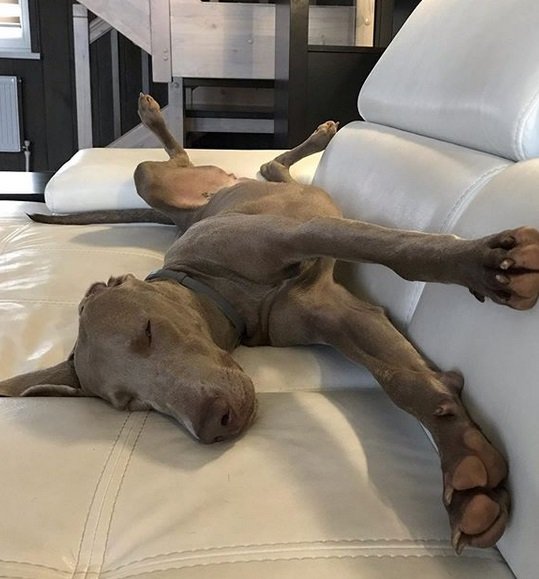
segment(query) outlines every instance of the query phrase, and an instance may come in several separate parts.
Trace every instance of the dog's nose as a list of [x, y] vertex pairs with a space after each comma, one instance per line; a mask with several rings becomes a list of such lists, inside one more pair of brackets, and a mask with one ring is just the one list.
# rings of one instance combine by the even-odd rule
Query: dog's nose
[[209, 444], [222, 441], [231, 437], [234, 433], [232, 422], [232, 412], [228, 403], [222, 398], [216, 398], [209, 403], [206, 409], [198, 432], [199, 440], [205, 444]]

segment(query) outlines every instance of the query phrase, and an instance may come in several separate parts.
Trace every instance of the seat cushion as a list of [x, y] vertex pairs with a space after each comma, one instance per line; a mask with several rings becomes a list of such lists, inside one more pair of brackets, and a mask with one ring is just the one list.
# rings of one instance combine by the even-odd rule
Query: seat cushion
[[[2, 485], [0, 496], [0, 575], [32, 579], [92, 576], [113, 579], [136, 577], [284, 577], [416, 577], [419, 573], [434, 579], [461, 576], [508, 578], [512, 574], [496, 550], [468, 550], [463, 557], [455, 556], [450, 545], [447, 517], [441, 504], [441, 478], [437, 455], [416, 420], [395, 408], [367, 376], [355, 373], [355, 367], [331, 358], [328, 350], [303, 348], [294, 355], [280, 357], [275, 349], [260, 349], [249, 370], [256, 366], [271, 390], [292, 390], [259, 393], [259, 414], [252, 428], [236, 442], [203, 447], [174, 421], [157, 413], [123, 413], [96, 399], [29, 398], [0, 400], [0, 449]], [[89, 283], [129, 269], [142, 276], [156, 265], [174, 233], [167, 226], [54, 226], [29, 223], [22, 204], [8, 205], [0, 224], [3, 232], [0, 266], [0, 307], [4, 331], [0, 335], [3, 377], [56, 363], [69, 353], [77, 331], [76, 308], [80, 296]], [[349, 388], [312, 392], [302, 391], [343, 385]], [[255, 348], [238, 355], [245, 360]], [[284, 366], [272, 370], [279, 359]]]
[[94, 577], [121, 579], [139, 577], [260, 578], [335, 577], [428, 577], [434, 579], [461, 577], [504, 579], [513, 576], [496, 551], [467, 550], [461, 558], [454, 554], [448, 540], [449, 530], [440, 496], [441, 484], [437, 456], [420, 427], [412, 418], [395, 409], [381, 391], [359, 389], [355, 392], [311, 393], [267, 393], [259, 396], [259, 416], [247, 434], [233, 443], [201, 446], [169, 419], [154, 412], [123, 413], [96, 399], [0, 399], [0, 449], [2, 480], [0, 534], [0, 576], [31, 578]]

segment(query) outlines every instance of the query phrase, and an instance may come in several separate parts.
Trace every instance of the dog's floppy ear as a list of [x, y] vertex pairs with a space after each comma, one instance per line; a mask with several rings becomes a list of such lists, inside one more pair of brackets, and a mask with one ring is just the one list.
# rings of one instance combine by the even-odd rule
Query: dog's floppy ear
[[111, 276], [106, 283], [104, 282], [96, 282], [91, 285], [86, 292], [79, 305], [78, 309], [80, 315], [88, 299], [93, 296], [97, 295], [106, 290], [120, 285], [129, 280], [136, 277], [132, 274], [128, 273], [123, 275], [117, 276]]
[[0, 396], [6, 397], [29, 396], [84, 396], [77, 376], [75, 370], [72, 355], [68, 360], [50, 368], [19, 375], [6, 380], [0, 383]]

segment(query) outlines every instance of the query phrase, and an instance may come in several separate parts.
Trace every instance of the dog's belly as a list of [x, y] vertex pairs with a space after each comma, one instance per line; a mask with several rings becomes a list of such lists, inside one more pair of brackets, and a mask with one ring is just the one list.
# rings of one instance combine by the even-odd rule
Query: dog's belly
[[191, 207], [199, 207], [205, 205], [216, 192], [235, 184], [239, 181], [234, 175], [226, 172], [216, 166], [198, 166], [163, 172], [160, 176], [160, 185], [166, 196], [167, 203], [181, 209], [187, 209]]
[[212, 216], [232, 212], [250, 215], [269, 215], [291, 217], [302, 220], [322, 215], [327, 216], [340, 217], [342, 214], [329, 195], [323, 190], [317, 187], [295, 183], [274, 183], [249, 179], [239, 179], [231, 186], [223, 187], [212, 196], [210, 201], [202, 210], [199, 220]]

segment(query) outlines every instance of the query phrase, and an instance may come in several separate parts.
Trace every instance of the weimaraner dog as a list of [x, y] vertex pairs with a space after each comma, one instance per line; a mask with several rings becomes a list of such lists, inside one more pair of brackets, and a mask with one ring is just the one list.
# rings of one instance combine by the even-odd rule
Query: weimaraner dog
[[508, 517], [509, 499], [504, 483], [507, 473], [506, 462], [467, 414], [460, 397], [463, 380], [457, 373], [433, 370], [390, 322], [381, 308], [359, 300], [333, 280], [334, 260], [383, 263], [405, 279], [461, 284], [482, 301], [486, 298], [519, 310], [533, 307], [539, 294], [539, 232], [526, 226], [471, 241], [448, 235], [395, 230], [344, 218], [327, 193], [317, 187], [298, 184], [290, 176], [289, 167], [304, 156], [323, 149], [338, 129], [334, 121], [323, 124], [303, 143], [260, 168], [267, 182], [238, 178], [214, 166], [193, 166], [188, 156], [167, 129], [158, 105], [151, 96], [140, 94], [138, 111], [142, 120], [159, 138], [171, 158], [165, 162], [142, 162], [133, 173], [138, 194], [152, 207], [146, 210], [89, 213], [72, 216], [34, 216], [35, 220], [60, 223], [152, 221], [177, 225], [181, 234], [166, 253], [163, 268], [142, 281], [129, 274], [92, 284], [81, 302], [78, 339], [68, 360], [51, 368], [15, 377], [0, 384], [1, 396], [98, 396], [119, 409], [154, 409], [176, 418], [200, 442], [211, 443], [238, 436], [252, 423], [256, 407], [253, 383], [230, 355], [238, 344], [282, 346], [324, 344], [333, 346], [352, 360], [367, 367], [396, 404], [417, 418], [430, 431], [439, 449], [444, 486], [443, 499], [449, 515], [454, 548], [460, 553], [466, 545], [485, 547], [493, 545], [502, 535]]

